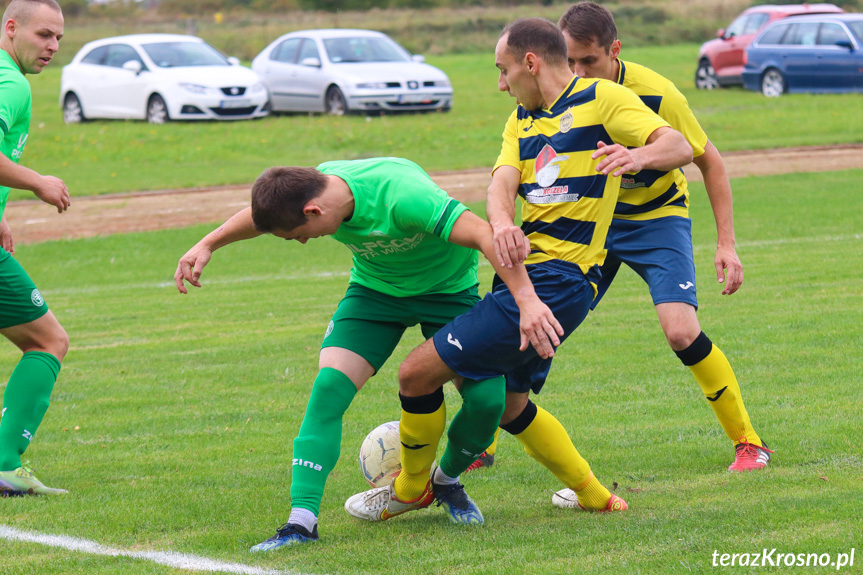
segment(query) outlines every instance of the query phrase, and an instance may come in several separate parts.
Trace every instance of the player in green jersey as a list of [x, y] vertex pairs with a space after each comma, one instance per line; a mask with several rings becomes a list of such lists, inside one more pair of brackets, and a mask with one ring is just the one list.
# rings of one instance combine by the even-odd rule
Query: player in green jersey
[[58, 50], [64, 27], [64, 21], [60, 7], [55, 0], [12, 0], [3, 16], [0, 38], [0, 180], [0, 281], [0, 332], [24, 353], [5, 387], [0, 418], [0, 495], [51, 494], [65, 493], [65, 490], [46, 487], [21, 460], [48, 408], [49, 398], [68, 347], [68, 335], [49, 309], [38, 289], [12, 255], [14, 248], [12, 233], [5, 214], [10, 187], [32, 191], [39, 199], [56, 207], [60, 214], [70, 206], [69, 192], [62, 180], [51, 176], [44, 176], [18, 164], [28, 139], [31, 109], [31, 91], [25, 74], [39, 74]]
[[[304, 244], [312, 238], [331, 236], [354, 253], [349, 287], [326, 330], [319, 359], [319, 367], [298, 436], [294, 441], [291, 489], [292, 508], [288, 521], [270, 538], [250, 550], [265, 551], [318, 539], [317, 524], [325, 483], [339, 456], [343, 416], [358, 390], [384, 365], [407, 327], [419, 324], [425, 338], [478, 302], [477, 249], [483, 252], [516, 295], [521, 314], [522, 345], [530, 343], [544, 355], [553, 355], [551, 344], [560, 328], [548, 308], [537, 299], [523, 265], [517, 264], [507, 269], [495, 261], [490, 226], [440, 189], [420, 167], [405, 159], [381, 158], [364, 160], [326, 162], [316, 168], [283, 167], [266, 170], [252, 186], [252, 204], [205, 237], [180, 259], [175, 276], [179, 292], [188, 293], [184, 281], [199, 288], [201, 272], [217, 248], [266, 233]], [[465, 412], [486, 428], [481, 431], [491, 437], [503, 410], [503, 378], [481, 381], [464, 380], [460, 387]]]

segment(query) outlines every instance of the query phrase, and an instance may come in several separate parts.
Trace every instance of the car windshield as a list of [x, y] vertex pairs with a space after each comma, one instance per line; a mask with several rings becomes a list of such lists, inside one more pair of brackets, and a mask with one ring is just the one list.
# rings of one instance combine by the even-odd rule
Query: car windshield
[[325, 39], [324, 44], [331, 63], [391, 62], [401, 62], [410, 61], [410, 56], [397, 44], [388, 38], [372, 37], [347, 37]]
[[853, 34], [857, 37], [858, 41], [863, 41], [863, 20], [857, 20], [855, 21], [846, 21], [847, 26], [852, 30]]
[[205, 43], [176, 41], [177, 42], [164, 42], [147, 44], [143, 45], [144, 50], [157, 66], [162, 68], [200, 66], [229, 66], [230, 64], [224, 56], [212, 47]]

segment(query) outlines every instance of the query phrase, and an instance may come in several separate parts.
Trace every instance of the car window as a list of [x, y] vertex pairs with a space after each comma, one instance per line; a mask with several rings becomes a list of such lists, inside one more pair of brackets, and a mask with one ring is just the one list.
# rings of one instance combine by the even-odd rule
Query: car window
[[863, 20], [847, 22], [846, 23], [858, 40], [858, 42], [863, 41]]
[[751, 14], [745, 21], [741, 35], [749, 35], [754, 34], [769, 20], [769, 14], [757, 13], [755, 14]]
[[725, 38], [729, 38], [733, 36], [737, 36], [741, 35], [745, 25], [748, 15], [741, 15], [732, 22], [726, 30], [724, 36]]
[[105, 61], [107, 57], [109, 46], [101, 46], [94, 49], [81, 59], [81, 63], [97, 65], [105, 65]]
[[758, 46], [771, 45], [777, 45], [782, 43], [782, 38], [788, 30], [790, 26], [781, 24], [772, 27], [765, 32], [758, 41]]
[[315, 58], [320, 60], [320, 56], [317, 47], [313, 39], [305, 39], [302, 44], [300, 48], [298, 57], [297, 61], [300, 62], [307, 58]]
[[819, 34], [818, 41], [819, 45], [835, 46], [838, 41], [850, 41], [848, 36], [839, 24], [831, 23], [822, 23]]
[[410, 60], [410, 56], [402, 48], [389, 38], [373, 37], [350, 37], [348, 38], [333, 38], [324, 40], [324, 45], [331, 62], [338, 63], [381, 62], [401, 62]]
[[782, 41], [783, 45], [797, 45], [810, 46], [815, 45], [818, 32], [819, 23], [815, 22], [804, 22], [802, 23], [796, 23], [791, 26], [788, 32], [784, 37]]
[[198, 42], [176, 41], [178, 42], [165, 42], [145, 44], [142, 47], [157, 66], [162, 68], [198, 66], [230, 66], [230, 64], [222, 54], [207, 44]]
[[299, 46], [303, 39], [301, 38], [291, 38], [283, 42], [272, 51], [270, 57], [273, 60], [285, 63], [295, 63]]
[[143, 65], [143, 62], [135, 50], [130, 46], [123, 44], [116, 44], [108, 47], [109, 48], [107, 57], [105, 61], [105, 65], [120, 68], [128, 61], [137, 61]]

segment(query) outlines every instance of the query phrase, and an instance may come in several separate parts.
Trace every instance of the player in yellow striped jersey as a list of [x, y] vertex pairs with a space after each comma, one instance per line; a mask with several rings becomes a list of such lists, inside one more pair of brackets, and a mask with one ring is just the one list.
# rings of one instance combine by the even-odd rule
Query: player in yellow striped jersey
[[[546, 333], [550, 343], [557, 347], [585, 318], [596, 293], [597, 269], [603, 263], [605, 236], [615, 207], [622, 173], [648, 168], [670, 170], [690, 162], [693, 152], [683, 136], [645, 106], [634, 93], [612, 82], [575, 78], [568, 67], [564, 37], [553, 23], [536, 17], [515, 21], [503, 31], [495, 50], [495, 63], [500, 71], [498, 86], [520, 102], [506, 124], [501, 154], [495, 166], [489, 196], [497, 202], [510, 223], [495, 234], [495, 250], [500, 262], [510, 268], [523, 260], [537, 297], [550, 309], [562, 329]], [[519, 336], [521, 318], [516, 304], [523, 295], [496, 281], [492, 292], [469, 311], [453, 320], [409, 355], [399, 370], [402, 413], [400, 429], [402, 471], [392, 486], [360, 493], [346, 500], [346, 510], [355, 517], [378, 522], [421, 507], [429, 490], [457, 524], [481, 524], [484, 518], [457, 479], [492, 442], [493, 432], [483, 435], [479, 424], [493, 421], [515, 436], [530, 454], [577, 494], [578, 506], [593, 511], [625, 511], [626, 503], [599, 483], [557, 419], [528, 400], [528, 392], [538, 393], [544, 384], [554, 353], [544, 354], [542, 338], [537, 349]], [[449, 441], [438, 468], [432, 470], [438, 443], [447, 423], [441, 387], [453, 377], [481, 381], [506, 375], [505, 412], [488, 413], [482, 420], [464, 421], [459, 412], [453, 419], [448, 432]], [[524, 231], [512, 225], [515, 196], [524, 198]]]
[[[763, 468], [770, 459], [770, 453], [754, 429], [743, 403], [739, 386], [728, 360], [701, 330], [696, 314], [697, 305], [687, 182], [681, 170], [647, 170], [624, 175], [608, 238], [609, 257], [604, 265], [596, 305], [609, 286], [622, 262], [629, 265], [647, 282], [667, 341], [684, 364], [689, 367], [730, 440], [734, 442], [736, 455], [730, 471], [743, 471]], [[569, 64], [579, 77], [607, 79], [631, 89], [650, 107], [686, 137], [694, 151], [694, 162], [703, 174], [706, 191], [712, 207], [717, 228], [718, 244], [714, 261], [718, 282], [724, 285], [723, 294], [734, 294], [743, 282], [743, 269], [735, 250], [731, 188], [721, 156], [700, 126], [684, 97], [672, 82], [646, 67], [618, 59], [621, 47], [612, 13], [594, 2], [581, 2], [570, 7], [559, 22], [568, 46]]]

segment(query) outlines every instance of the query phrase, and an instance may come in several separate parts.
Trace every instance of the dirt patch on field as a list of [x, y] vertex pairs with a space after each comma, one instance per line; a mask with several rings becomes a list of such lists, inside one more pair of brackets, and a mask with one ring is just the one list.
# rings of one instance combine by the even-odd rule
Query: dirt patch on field
[[[59, 215], [48, 206], [36, 200], [11, 202], [6, 211], [17, 244], [21, 244], [56, 239], [90, 237], [100, 235], [183, 227], [199, 223], [221, 222], [249, 204], [250, 185], [212, 188], [155, 191], [75, 198], [69, 212]], [[809, 147], [723, 153], [730, 178], [747, 176], [842, 170], [863, 167], [863, 144], [822, 147]], [[483, 200], [490, 181], [489, 169], [479, 169], [454, 172], [441, 172], [432, 174], [434, 181], [453, 196], [466, 203]], [[691, 181], [701, 181], [700, 171], [693, 164], [683, 169]]]

